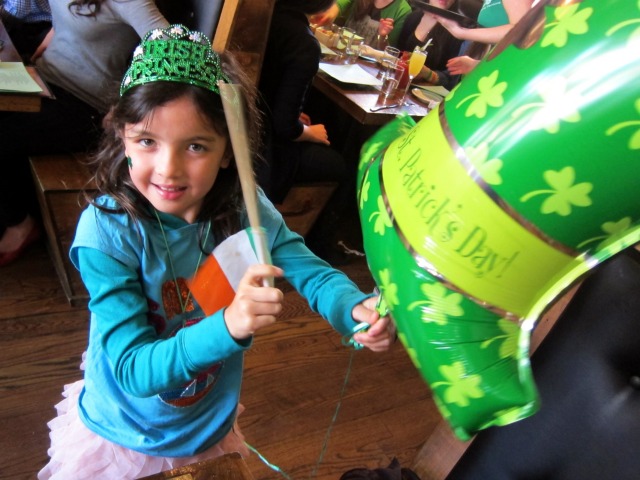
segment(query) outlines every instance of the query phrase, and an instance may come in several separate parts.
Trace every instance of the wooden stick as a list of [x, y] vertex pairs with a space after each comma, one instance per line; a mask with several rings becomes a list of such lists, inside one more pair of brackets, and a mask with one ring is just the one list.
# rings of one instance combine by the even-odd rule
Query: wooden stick
[[[267, 245], [265, 232], [261, 225], [259, 216], [256, 186], [245, 122], [243, 106], [244, 106], [242, 93], [239, 84], [229, 84], [219, 81], [218, 85], [226, 118], [235, 159], [248, 216], [257, 257], [259, 262], [265, 264], [271, 264], [270, 254]], [[264, 286], [273, 286], [274, 282], [273, 278], [266, 278]]]

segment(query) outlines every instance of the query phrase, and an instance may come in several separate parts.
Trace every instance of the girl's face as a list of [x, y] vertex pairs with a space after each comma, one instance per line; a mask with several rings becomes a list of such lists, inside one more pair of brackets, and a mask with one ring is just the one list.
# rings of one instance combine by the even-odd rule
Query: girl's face
[[227, 168], [231, 160], [225, 156], [227, 139], [216, 132], [205, 120], [190, 98], [182, 97], [157, 108], [142, 122], [135, 124], [126, 124], [123, 133], [123, 138], [126, 155], [131, 158], [130, 176], [135, 186], [144, 197], [159, 211], [179, 217], [190, 223], [195, 222], [202, 205], [205, 196], [213, 186], [220, 168]]

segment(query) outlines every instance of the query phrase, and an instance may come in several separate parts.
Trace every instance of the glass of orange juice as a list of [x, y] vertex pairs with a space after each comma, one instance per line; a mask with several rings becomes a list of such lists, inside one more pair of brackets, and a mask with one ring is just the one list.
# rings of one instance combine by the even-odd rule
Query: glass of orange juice
[[403, 104], [404, 102], [408, 90], [414, 78], [419, 74], [425, 63], [427, 56], [427, 52], [419, 47], [416, 47], [411, 54], [409, 58], [408, 67], [408, 72], [409, 80], [406, 86], [403, 98]]

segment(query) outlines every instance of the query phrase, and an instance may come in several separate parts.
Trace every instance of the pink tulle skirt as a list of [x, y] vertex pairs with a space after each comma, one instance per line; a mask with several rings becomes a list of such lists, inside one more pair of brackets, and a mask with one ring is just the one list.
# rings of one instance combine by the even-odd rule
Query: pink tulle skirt
[[[64, 387], [63, 395], [65, 399], [56, 405], [58, 415], [48, 423], [50, 430], [51, 446], [48, 451], [50, 461], [38, 474], [38, 480], [49, 479], [53, 480], [92, 479], [116, 480], [135, 479], [220, 456], [227, 453], [238, 452], [245, 457], [249, 455], [249, 451], [244, 442], [244, 438], [238, 427], [237, 422], [227, 436], [206, 451], [194, 456], [177, 458], [149, 456], [112, 443], [89, 430], [79, 418], [77, 406], [79, 395], [85, 381], [81, 380]], [[242, 412], [243, 406], [239, 405], [238, 414]]]

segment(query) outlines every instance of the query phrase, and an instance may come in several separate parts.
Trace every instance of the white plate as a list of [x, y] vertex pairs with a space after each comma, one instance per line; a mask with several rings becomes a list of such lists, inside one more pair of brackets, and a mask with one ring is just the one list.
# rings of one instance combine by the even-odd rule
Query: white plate
[[324, 63], [320, 63], [319, 69], [336, 79], [342, 82], [364, 85], [377, 86], [382, 84], [382, 81], [378, 79], [356, 64], [344, 65], [339, 65]]
[[418, 88], [413, 88], [411, 91], [414, 96], [419, 100], [427, 105], [435, 103], [440, 103], [443, 99], [443, 97], [435, 93], [431, 92]]
[[363, 60], [375, 63], [377, 63], [378, 60], [374, 57], [366, 55], [362, 53], [360, 53], [359, 56]]

